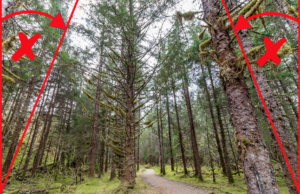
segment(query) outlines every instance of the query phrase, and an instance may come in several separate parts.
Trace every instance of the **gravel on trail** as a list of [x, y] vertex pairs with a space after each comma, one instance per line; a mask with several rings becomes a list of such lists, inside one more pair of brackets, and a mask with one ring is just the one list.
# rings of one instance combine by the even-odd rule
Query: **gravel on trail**
[[145, 172], [139, 176], [147, 183], [151, 185], [150, 186], [158, 188], [164, 194], [206, 194], [210, 193], [206, 191], [192, 186], [186, 185], [186, 184], [170, 180], [156, 175], [153, 169], [146, 169], [146, 172]]

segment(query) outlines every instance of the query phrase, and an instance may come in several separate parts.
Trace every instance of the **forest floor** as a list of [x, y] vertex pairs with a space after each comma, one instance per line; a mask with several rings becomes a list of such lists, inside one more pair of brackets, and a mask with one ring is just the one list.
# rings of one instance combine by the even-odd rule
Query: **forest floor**
[[[204, 181], [200, 181], [196, 176], [192, 176], [193, 172], [192, 168], [187, 168], [190, 173], [189, 175], [184, 175], [183, 171], [183, 167], [178, 166], [176, 171], [171, 171], [171, 166], [166, 164], [166, 175], [161, 175], [159, 166], [146, 166], [154, 170], [157, 177], [163, 177], [170, 180], [174, 181], [178, 184], [182, 183], [190, 186], [194, 188], [198, 188], [204, 191], [210, 191], [207, 193], [222, 194], [243, 194], [247, 193], [247, 186], [246, 186], [243, 173], [240, 173], [240, 176], [235, 173], [233, 176], [235, 182], [232, 184], [228, 183], [227, 177], [222, 174], [220, 168], [215, 168], [215, 174], [216, 182], [213, 181], [212, 173], [210, 167], [204, 166], [201, 168]], [[289, 192], [285, 182], [285, 179], [281, 176], [276, 176], [276, 178], [279, 188], [281, 194], [289, 194]], [[275, 170], [276, 174], [281, 175], [282, 173], [281, 171]], [[198, 194], [198, 192], [181, 192], [183, 193]]]
[[[192, 176], [192, 169], [188, 167], [189, 175], [184, 175], [182, 172], [182, 167], [178, 166], [176, 172], [171, 171], [170, 165], [166, 165], [166, 175], [164, 176], [160, 175], [160, 170], [158, 166], [141, 166], [141, 170], [137, 174], [135, 188], [126, 193], [131, 194], [206, 194], [210, 193], [219, 194], [244, 194], [247, 192], [243, 174], [234, 176], [235, 183], [231, 184], [228, 183], [227, 177], [223, 176], [218, 167], [216, 170], [216, 182], [213, 183], [210, 168], [203, 166], [202, 170], [204, 181], [199, 181], [196, 176]], [[77, 183], [76, 182], [73, 169], [69, 169], [64, 171], [50, 171], [47, 173], [38, 172], [34, 178], [27, 179], [23, 181], [19, 181], [14, 178], [14, 175], [10, 176], [3, 193], [8, 194], [19, 194], [25, 191], [32, 191], [45, 190], [47, 191], [42, 193], [59, 193], [82, 194], [105, 194], [116, 193], [116, 191], [120, 190], [121, 182], [119, 179], [110, 180], [110, 172], [104, 173], [100, 180], [95, 173], [95, 178], [89, 178], [87, 175], [88, 166], [86, 164], [82, 169], [84, 173], [82, 177], [84, 180]], [[278, 184], [281, 194], [289, 194], [284, 179], [280, 177], [277, 177]], [[125, 192], [117, 192], [121, 194]], [[146, 170], [145, 168], [152, 168]], [[64, 186], [63, 190], [60, 189]]]
[[140, 175], [145, 182], [149, 184], [153, 187], [156, 187], [160, 189], [163, 194], [207, 194], [208, 192], [198, 188], [174, 181], [161, 177], [155, 174], [155, 171], [152, 169], [147, 169], [144, 173]]

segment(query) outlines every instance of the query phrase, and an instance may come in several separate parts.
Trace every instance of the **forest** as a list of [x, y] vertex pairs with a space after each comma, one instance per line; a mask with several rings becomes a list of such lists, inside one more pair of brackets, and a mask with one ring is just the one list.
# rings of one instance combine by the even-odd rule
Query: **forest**
[[[298, 166], [298, 111], [299, 105], [298, 56], [298, 0], [72, 0], [2, 0], [2, 18], [15, 12], [33, 10], [46, 13], [54, 17], [60, 12], [67, 29], [54, 28], [50, 25], [51, 19], [42, 15], [32, 14], [16, 15], [2, 21], [2, 140], [2, 169], [1, 173], [2, 181], [1, 192], [9, 194], [52, 193], [104, 194], [112, 193], [143, 194], [243, 194], [296, 194], [300, 192]], [[25, 36], [29, 39], [38, 34], [42, 35], [31, 48], [35, 56], [34, 60], [27, 54], [15, 60], [15, 53], [19, 52]], [[252, 27], [236, 31], [234, 27], [242, 17]], [[254, 19], [253, 15], [277, 12], [293, 18], [265, 15]], [[274, 59], [263, 59], [265, 53], [275, 49]], [[275, 43], [286, 40], [278, 50]], [[267, 40], [276, 46], [267, 47]]]

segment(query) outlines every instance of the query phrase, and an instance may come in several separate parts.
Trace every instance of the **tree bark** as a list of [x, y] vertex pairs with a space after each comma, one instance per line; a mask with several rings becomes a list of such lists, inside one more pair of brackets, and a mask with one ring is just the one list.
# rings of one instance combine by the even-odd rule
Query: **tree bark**
[[212, 42], [216, 52], [220, 69], [220, 76], [226, 96], [231, 116], [231, 120], [235, 129], [235, 142], [239, 152], [242, 162], [244, 171], [245, 181], [248, 189], [248, 193], [258, 194], [265, 193], [275, 194], [280, 193], [269, 156], [261, 134], [258, 128], [258, 122], [255, 114], [255, 110], [251, 100], [248, 88], [243, 77], [238, 76], [241, 69], [237, 64], [237, 56], [232, 45], [228, 31], [224, 28], [224, 24], [218, 25], [218, 19], [223, 16], [219, 11], [221, 7], [215, 0], [202, 0], [204, 9], [204, 16], [208, 22], [212, 25], [210, 31]]
[[[182, 159], [184, 170], [184, 174], [186, 175], [188, 174], [186, 165], [185, 152], [184, 153], [183, 138], [182, 133], [180, 125], [179, 115], [177, 106], [175, 90], [174, 87], [173, 88], [173, 95], [174, 99], [175, 107], [176, 116], [178, 129], [179, 139], [181, 153]], [[173, 81], [172, 85], [173, 87], [174, 86], [174, 82]]]
[[[296, 179], [297, 179], [298, 159], [297, 154], [293, 145], [285, 123], [282, 119], [282, 114], [279, 106], [270, 86], [267, 78], [264, 72], [264, 68], [260, 68], [255, 64], [251, 64], [252, 70], [260, 89], [262, 95], [264, 99], [275, 127], [284, 149]], [[280, 163], [284, 173], [286, 182], [290, 193], [294, 193], [294, 194], [298, 193], [297, 189], [294, 183], [292, 176], [286, 163], [282, 153], [276, 137], [271, 126], [270, 121], [260, 99], [259, 93], [256, 88], [256, 93], [259, 100], [262, 112], [263, 112], [264, 118], [269, 125], [269, 130], [275, 146], [275, 150], [279, 157]], [[254, 46], [253, 41], [252, 43], [251, 37], [247, 30], [243, 30], [240, 32], [240, 36], [242, 44], [246, 53], [250, 51]], [[298, 115], [296, 110], [295, 114]]]
[[[162, 174], [164, 175], [166, 174], [165, 167], [164, 151], [163, 135], [163, 126], [162, 117], [162, 113], [161, 100], [160, 102], [160, 122], [161, 126], [160, 124], [161, 130], [161, 152], [162, 156], [161, 154], [162, 158], [161, 156], [162, 168]], [[161, 95], [160, 98], [161, 99]]]
[[[214, 130], [216, 142], [217, 143], [217, 147], [220, 158], [221, 164], [223, 170], [223, 174], [226, 175], [227, 175], [227, 165], [225, 166], [224, 158], [223, 155], [220, 141], [217, 127], [215, 121], [213, 110], [212, 106], [210, 93], [209, 93], [206, 81], [205, 78], [207, 77], [205, 76], [204, 80], [204, 84], [207, 96], [207, 99], [211, 116]], [[203, 69], [202, 65], [200, 65], [202, 72], [203, 75], [205, 75], [204, 73], [205, 73]], [[229, 180], [229, 175], [228, 178]]]
[[192, 111], [190, 100], [189, 92], [187, 82], [188, 81], [184, 80], [183, 84], [184, 95], [186, 103], [187, 110], [189, 121], [191, 133], [191, 137], [193, 153], [195, 160], [195, 168], [197, 171], [197, 175], [199, 179], [200, 180], [202, 181], [203, 179], [201, 171], [200, 159], [199, 154], [198, 147], [195, 130]]
[[171, 117], [170, 116], [169, 103], [168, 94], [166, 93], [167, 104], [167, 108], [168, 124], [168, 131], [169, 129], [168, 133], [169, 137], [170, 155], [171, 165], [171, 170], [174, 171], [174, 161], [173, 154], [172, 143], [172, 139], [171, 130], [170, 121]]
[[[95, 103], [94, 120], [93, 124], [93, 128], [91, 144], [90, 160], [89, 169], [89, 177], [94, 177], [95, 175], [94, 176], [95, 169], [94, 171], [95, 166], [96, 150], [97, 128], [98, 130], [98, 120], [99, 104], [97, 103]], [[97, 82], [96, 99], [98, 102], [100, 98], [101, 84], [101, 77], [99, 78]], [[100, 76], [102, 72], [102, 56], [100, 59], [99, 72], [98, 70]], [[103, 46], [100, 48], [103, 49]]]

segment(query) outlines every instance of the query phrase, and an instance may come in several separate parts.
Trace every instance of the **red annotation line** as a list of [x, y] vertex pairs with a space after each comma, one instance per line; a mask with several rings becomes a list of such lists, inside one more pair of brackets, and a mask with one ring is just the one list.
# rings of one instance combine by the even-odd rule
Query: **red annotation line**
[[7, 19], [14, 16], [24, 14], [36, 14], [45, 16], [51, 19], [55, 19], [54, 18], [52, 15], [39, 11], [29, 10], [25, 10], [27, 11], [21, 11], [15, 12], [6, 16], [1, 19], [2, 22]]
[[[0, 124], [0, 146], [1, 144], [0, 153], [0, 166], [1, 164], [0, 173], [0, 181], [1, 179], [0, 186], [0, 190], [2, 194], [2, 191], [2, 160], [2, 153], [3, 155], [2, 150], [2, 67], [1, 65], [0, 72], [0, 96], [1, 100], [0, 105], [0, 111], [1, 115]], [[0, 40], [2, 43], [2, 22], [1, 20], [0, 31]], [[0, 2], [0, 15], [1, 15], [0, 17], [2, 18], [2, 0]], [[1, 53], [0, 54], [0, 61], [2, 61], [2, 45], [1, 43], [0, 49]]]
[[[67, 28], [64, 31], [58, 46], [52, 61], [46, 76], [45, 78], [39, 94], [35, 103], [32, 111], [26, 126], [22, 136], [15, 154], [7, 174], [0, 191], [2, 193], [8, 178], [14, 163], [18, 153], [21, 146], [26, 133], [29, 126], [34, 113], [44, 88], [48, 78], [50, 74], [54, 63], [60, 48], [62, 43], [65, 36], [70, 23], [76, 8], [79, 0], [76, 0], [76, 2], [74, 6], [71, 14], [67, 24]], [[2, 161], [1, 163], [1, 172], [2, 170]], [[55, 17], [51, 16], [53, 20], [53, 18]], [[1, 90], [2, 88], [2, 83], [1, 85]], [[2, 109], [0, 105], [1, 111]], [[44, 14], [46, 13], [41, 12]], [[3, 158], [1, 157], [0, 157], [1, 159]], [[0, 72], [1, 74], [1, 69]], [[46, 15], [48, 15], [47, 13]], [[2, 81], [2, 78], [1, 79]]]
[[[300, 35], [300, 20], [298, 20], [298, 184], [298, 193], [300, 194], [300, 180], [299, 182], [300, 176], [300, 145], [300, 137], [299, 139], [300, 131], [300, 122], [299, 118], [300, 114], [300, 88], [299, 90], [300, 84], [300, 77], [299, 79], [300, 73], [300, 57], [299, 59], [300, 53], [300, 47], [299, 43]], [[300, 14], [300, 10], [299, 3], [300, 5], [300, 0], [298, 0], [298, 15]]]
[[[299, 185], [298, 184], [290, 165], [286, 155], [284, 151], [283, 147], [277, 132], [274, 125], [268, 109], [266, 105], [263, 97], [260, 90], [255, 77], [252, 70], [245, 52], [239, 37], [236, 31], [234, 30], [234, 32], [241, 48], [242, 52], [244, 56], [248, 67], [258, 92], [263, 104], [270, 121], [272, 127], [277, 140], [282, 152], [291, 174], [295, 184], [297, 188], [299, 193], [300, 193]], [[224, 6], [230, 21], [233, 28], [234, 29], [234, 25], [231, 17], [229, 13], [228, 9], [224, 0], [222, 0]], [[283, 14], [274, 12], [272, 13], [269, 12], [269, 15], [274, 15], [286, 17], [290, 19], [291, 19], [288, 15]], [[247, 19], [248, 21], [257, 17], [259, 17], [258, 15], [262, 16], [267, 14], [262, 13], [261, 15], [259, 14], [256, 15], [251, 18]], [[299, 23], [299, 22], [297, 19], [296, 22]], [[299, 82], [299, 88], [300, 86], [300, 80]], [[291, 20], [293, 20], [296, 21], [293, 19]], [[299, 72], [300, 74], [300, 69]]]
[[258, 17], [265, 16], [279, 16], [287, 18], [292, 20], [298, 23], [298, 19], [295, 18], [289, 15], [281, 13], [275, 12], [263, 12], [265, 13], [260, 13], [249, 17], [245, 20], [249, 21]]

